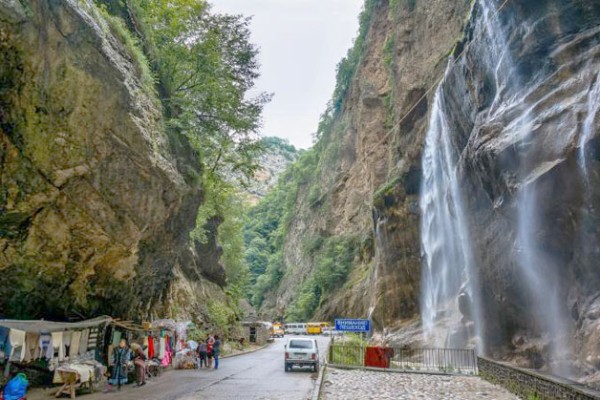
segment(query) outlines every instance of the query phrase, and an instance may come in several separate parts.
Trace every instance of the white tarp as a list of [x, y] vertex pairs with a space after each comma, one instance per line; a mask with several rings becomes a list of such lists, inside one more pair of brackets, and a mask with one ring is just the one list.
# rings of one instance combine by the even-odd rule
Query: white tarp
[[0, 326], [12, 329], [15, 329], [31, 333], [46, 333], [69, 330], [76, 330], [94, 327], [104, 324], [109, 324], [112, 320], [112, 318], [107, 316], [103, 316], [97, 318], [73, 323], [63, 322], [57, 322], [42, 320], [12, 320], [0, 319]]

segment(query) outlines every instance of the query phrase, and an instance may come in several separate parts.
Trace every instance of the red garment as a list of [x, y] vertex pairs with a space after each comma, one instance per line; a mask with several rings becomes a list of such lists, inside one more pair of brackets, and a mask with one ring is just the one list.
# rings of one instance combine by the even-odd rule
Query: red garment
[[148, 339], [148, 358], [150, 359], [154, 358], [155, 353], [154, 352], [154, 338], [151, 336], [149, 336]]

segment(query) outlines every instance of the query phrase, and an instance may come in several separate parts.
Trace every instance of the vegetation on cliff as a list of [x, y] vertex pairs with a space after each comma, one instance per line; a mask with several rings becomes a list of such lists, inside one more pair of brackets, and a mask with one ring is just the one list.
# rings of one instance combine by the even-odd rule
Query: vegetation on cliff
[[[257, 47], [250, 43], [247, 17], [212, 13], [207, 2], [195, 0], [136, 0], [54, 3], [32, 0], [20, 25], [2, 21], [0, 33], [7, 36], [0, 48], [2, 63], [0, 101], [0, 136], [2, 184], [0, 231], [0, 270], [9, 278], [2, 288], [0, 306], [9, 318], [64, 318], [73, 314], [86, 315], [101, 313], [137, 317], [195, 315], [222, 328], [240, 317], [239, 301], [245, 296], [249, 276], [243, 257], [243, 210], [240, 190], [254, 174], [262, 147], [258, 135], [262, 108], [270, 95], [247, 96], [258, 75]], [[63, 23], [85, 39], [69, 42], [65, 26], [54, 28]], [[46, 44], [40, 44], [29, 31], [45, 31]], [[37, 45], [44, 63], [34, 60]], [[172, 284], [178, 280], [183, 283], [175, 289]], [[51, 78], [35, 79], [37, 73]], [[35, 184], [38, 174], [44, 185]], [[63, 293], [48, 300], [48, 294]], [[97, 107], [95, 114], [85, 111]]]
[[[113, 9], [122, 15], [144, 50], [156, 79], [156, 87], [165, 111], [166, 127], [179, 142], [184, 137], [192, 148], [200, 166], [198, 170], [189, 171], [190, 178], [203, 188], [204, 200], [198, 211], [195, 229], [190, 233], [191, 240], [206, 244], [212, 232], [209, 228], [211, 222], [217, 221], [217, 240], [223, 251], [221, 259], [227, 275], [229, 306], [238, 314], [238, 302], [248, 290], [249, 276], [243, 257], [242, 223], [244, 207], [240, 192], [258, 169], [257, 158], [264, 146], [257, 134], [263, 105], [269, 100], [269, 95], [263, 93], [253, 98], [247, 95], [258, 75], [257, 49], [249, 40], [249, 19], [241, 16], [213, 14], [207, 3], [193, 0], [163, 1], [152, 2], [132, 0], [126, 2], [125, 7]], [[231, 320], [231, 312], [221, 305], [211, 303], [209, 314], [214, 314], [220, 325], [224, 325], [224, 320]]]
[[[262, 306], [267, 293], [275, 292], [285, 272], [297, 268], [284, 257], [289, 228], [302, 203], [316, 213], [325, 212], [329, 198], [329, 189], [324, 189], [321, 174], [339, 163], [340, 138], [338, 137], [344, 126], [340, 113], [365, 49], [365, 42], [374, 11], [381, 0], [366, 0], [360, 17], [359, 32], [354, 44], [338, 65], [336, 84], [332, 98], [321, 118], [315, 137], [315, 144], [311, 149], [302, 153], [296, 162], [289, 166], [279, 179], [278, 183], [257, 206], [249, 211], [245, 227], [246, 261], [249, 265], [251, 280], [254, 285], [251, 292], [252, 304], [258, 308]], [[298, 294], [280, 317], [285, 317], [289, 320], [309, 320], [322, 303], [331, 293], [344, 285], [357, 258], [369, 243], [369, 237], [352, 234], [333, 234], [322, 232], [303, 238], [302, 243], [296, 243], [311, 260], [312, 268], [295, 289]]]

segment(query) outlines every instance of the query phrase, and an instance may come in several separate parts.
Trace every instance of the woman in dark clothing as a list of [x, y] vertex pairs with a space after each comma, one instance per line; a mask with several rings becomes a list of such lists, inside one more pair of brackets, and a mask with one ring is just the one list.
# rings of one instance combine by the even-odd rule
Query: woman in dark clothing
[[127, 363], [130, 359], [130, 350], [127, 346], [127, 343], [125, 339], [122, 339], [119, 344], [119, 345], [113, 352], [113, 368], [111, 378], [109, 379], [107, 389], [106, 387], [105, 392], [110, 392], [115, 384], [118, 388], [120, 390], [121, 385], [127, 383]]
[[219, 359], [221, 348], [221, 341], [218, 335], [215, 335], [215, 341], [213, 347], [213, 355], [215, 362], [215, 369], [218, 369], [219, 365]]
[[142, 386], [146, 384], [145, 380], [146, 374], [146, 367], [145, 360], [146, 362], [146, 357], [143, 350], [142, 350], [141, 346], [137, 346], [134, 352], [134, 356], [133, 360], [134, 362], [136, 373], [136, 380], [138, 386]]

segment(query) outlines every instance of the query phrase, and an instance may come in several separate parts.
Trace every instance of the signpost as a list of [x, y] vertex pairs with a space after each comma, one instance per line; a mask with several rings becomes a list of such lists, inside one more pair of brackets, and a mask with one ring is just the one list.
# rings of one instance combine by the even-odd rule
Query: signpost
[[366, 319], [335, 319], [335, 329], [339, 331], [350, 332], [356, 332], [365, 333], [370, 331], [370, 320]]
[[344, 332], [348, 332], [361, 333], [361, 356], [363, 363], [363, 367], [364, 369], [365, 358], [363, 334], [365, 334], [370, 331], [370, 320], [366, 319], [335, 319], [335, 329]]

